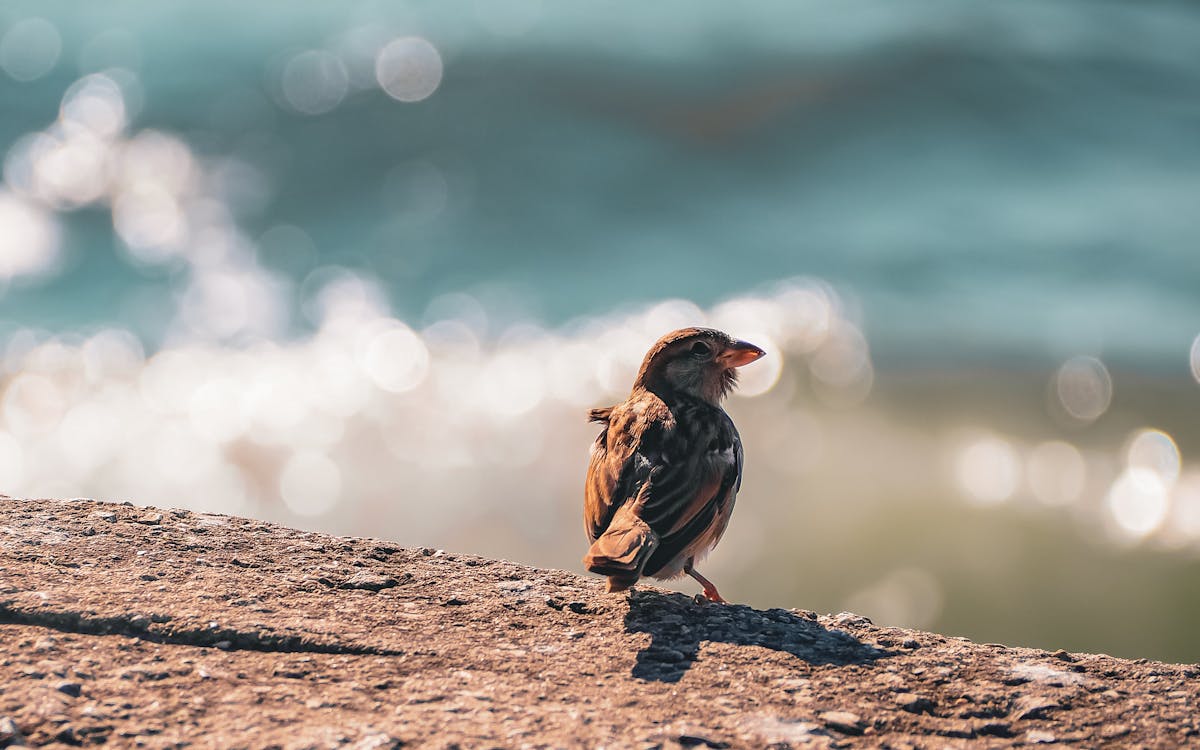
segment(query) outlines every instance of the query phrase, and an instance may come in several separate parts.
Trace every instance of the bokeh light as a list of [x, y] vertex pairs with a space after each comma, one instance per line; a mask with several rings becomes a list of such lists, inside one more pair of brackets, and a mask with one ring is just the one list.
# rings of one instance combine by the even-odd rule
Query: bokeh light
[[187, 231], [186, 221], [182, 208], [176, 197], [158, 184], [137, 184], [121, 194], [114, 203], [113, 212], [115, 229], [134, 255], [153, 262], [178, 253]]
[[376, 77], [381, 88], [390, 96], [398, 101], [410, 103], [421, 101], [431, 96], [441, 83], [443, 72], [443, 63], [437, 49], [426, 39], [419, 37], [402, 37], [392, 41], [381, 49], [376, 60]]
[[1192, 342], [1189, 354], [1189, 362], [1192, 374], [1198, 383], [1200, 383], [1200, 334]]
[[55, 66], [62, 50], [62, 40], [57, 28], [47, 20], [40, 18], [28, 18], [12, 24], [0, 39], [0, 68], [12, 78], [20, 82], [30, 82], [48, 74]]
[[857, 326], [844, 319], [831, 326], [809, 361], [809, 369], [817, 382], [826, 386], [818, 392], [827, 403], [843, 405], [854, 405], [862, 402], [869, 394], [874, 381], [874, 373], [866, 340]]
[[372, 382], [383, 390], [394, 393], [402, 393], [413, 389], [423, 381], [429, 369], [429, 356], [427, 348], [417, 335], [404, 325], [393, 322], [378, 332], [370, 335], [361, 354], [362, 367]]
[[[5, 434], [27, 442], [5, 449], [5, 469], [16, 493], [57, 485], [69, 494], [170, 495], [188, 504], [227, 491], [228, 507], [242, 510], [278, 507], [303, 518], [322, 518], [364, 490], [359, 476], [387, 484], [413, 479], [414, 466], [432, 482], [444, 468], [488, 464], [515, 478], [550, 446], [566, 446], [583, 423], [583, 408], [609, 403], [625, 393], [647, 348], [665, 327], [723, 320], [736, 325], [736, 311], [753, 310], [759, 332], [732, 330], [766, 348], [772, 365], [758, 373], [747, 367], [744, 404], [772, 393], [788, 372], [783, 363], [799, 355], [764, 332], [807, 348], [806, 336], [793, 336], [794, 328], [811, 329], [814, 321], [797, 315], [790, 286], [774, 294], [730, 300], [711, 312], [683, 300], [657, 304], [626, 318], [593, 323], [570, 333], [528, 325], [513, 326], [485, 351], [478, 336], [488, 328], [488, 314], [477, 299], [461, 293], [437, 299], [426, 314], [435, 321], [418, 332], [391, 315], [374, 282], [346, 270], [328, 269], [315, 277], [311, 311], [319, 326], [312, 336], [284, 344], [263, 341], [242, 351], [208, 345], [270, 314], [256, 305], [271, 294], [241, 281], [222, 264], [200, 267], [180, 300], [180, 343], [147, 357], [136, 337], [121, 329], [106, 329], [78, 342], [12, 338], [6, 360], [13, 371], [0, 394]], [[813, 417], [794, 416], [765, 423], [779, 427], [779, 440], [761, 450], [790, 475], [810, 470], [822, 456], [822, 430]], [[390, 462], [383, 465], [359, 441], [368, 430], [381, 430]], [[152, 455], [155, 472], [136, 472], [138, 456]], [[65, 480], [53, 460], [62, 455], [74, 472]], [[453, 514], [439, 521], [452, 527]]]
[[1137, 431], [1130, 439], [1126, 454], [1126, 462], [1129, 467], [1151, 471], [1168, 487], [1174, 484], [1179, 475], [1181, 467], [1181, 459], [1179, 451], [1173, 439], [1163, 431], [1149, 428]]
[[44, 274], [53, 269], [59, 258], [60, 244], [60, 232], [56, 221], [51, 214], [35, 204], [0, 188], [0, 283], [17, 277]]
[[1159, 474], [1149, 469], [1137, 467], [1131, 467], [1121, 474], [1113, 484], [1107, 496], [1107, 507], [1120, 532], [1135, 538], [1145, 537], [1158, 528], [1165, 518], [1168, 510], [1168, 487]]
[[60, 110], [60, 119], [67, 133], [83, 129], [102, 139], [113, 139], [124, 130], [127, 124], [127, 116], [124, 94], [120, 85], [107, 74], [92, 74], [77, 80], [64, 94]]
[[338, 57], [324, 50], [307, 50], [296, 55], [287, 62], [283, 71], [282, 90], [288, 104], [299, 113], [307, 115], [319, 115], [330, 111], [339, 105], [348, 92], [349, 78], [344, 66]]
[[961, 488], [970, 501], [983, 505], [992, 505], [1010, 499], [1018, 488], [1021, 480], [1021, 465], [1016, 451], [1010, 442], [998, 436], [984, 435], [967, 441], [960, 449], [955, 465], [955, 474]]
[[1090, 422], [1097, 419], [1107, 411], [1112, 399], [1112, 381], [1107, 369], [1099, 359], [1087, 356], [1071, 358], [1060, 367], [1055, 376], [1054, 385], [1056, 395], [1061, 406], [1070, 417], [1083, 422]]

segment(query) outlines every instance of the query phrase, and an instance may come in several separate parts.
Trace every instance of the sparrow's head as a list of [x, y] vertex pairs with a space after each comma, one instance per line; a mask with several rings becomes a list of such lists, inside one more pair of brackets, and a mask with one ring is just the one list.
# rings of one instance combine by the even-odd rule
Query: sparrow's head
[[661, 395], [680, 393], [703, 399], [715, 405], [730, 391], [736, 382], [736, 368], [759, 359], [766, 353], [755, 345], [735, 339], [720, 331], [704, 328], [685, 328], [666, 334], [648, 351], [634, 385]]

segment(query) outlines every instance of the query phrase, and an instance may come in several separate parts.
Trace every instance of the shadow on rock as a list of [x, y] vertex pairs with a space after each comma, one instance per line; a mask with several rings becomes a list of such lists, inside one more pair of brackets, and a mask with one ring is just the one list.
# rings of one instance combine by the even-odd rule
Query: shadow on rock
[[844, 631], [827, 629], [817, 622], [782, 609], [758, 610], [742, 605], [700, 604], [681, 594], [633, 591], [628, 599], [630, 608], [625, 620], [626, 632], [645, 632], [651, 635], [651, 644], [639, 653], [631, 675], [645, 681], [678, 682], [697, 658], [700, 644], [705, 641], [721, 642], [742, 646], [758, 646], [788, 653], [813, 665], [831, 664], [838, 665], [867, 663], [891, 654], [860, 641]]

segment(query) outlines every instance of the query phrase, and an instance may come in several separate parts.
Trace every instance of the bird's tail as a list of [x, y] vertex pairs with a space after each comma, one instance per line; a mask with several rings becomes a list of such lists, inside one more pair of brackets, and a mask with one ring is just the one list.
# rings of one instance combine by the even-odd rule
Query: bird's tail
[[583, 561], [588, 570], [609, 577], [607, 588], [608, 592], [619, 592], [632, 587], [641, 576], [643, 567], [659, 543], [659, 537], [644, 521], [632, 513], [619, 512], [605, 532], [593, 542]]

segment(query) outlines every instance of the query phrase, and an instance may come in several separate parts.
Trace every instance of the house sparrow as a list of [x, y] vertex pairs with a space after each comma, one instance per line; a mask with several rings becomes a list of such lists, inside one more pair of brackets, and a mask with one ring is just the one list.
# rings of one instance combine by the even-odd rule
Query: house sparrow
[[584, 512], [585, 528], [592, 544], [582, 561], [589, 571], [608, 576], [607, 590], [614, 593], [631, 588], [642, 575], [669, 580], [685, 573], [701, 583], [706, 600], [724, 602], [714, 585], [695, 569], [695, 562], [713, 549], [726, 529], [740, 484], [743, 459], [739, 434], [720, 404], [736, 383], [736, 369], [765, 355], [761, 348], [708, 328], [686, 328], [664, 335], [647, 353], [627, 400], [612, 407], [590, 410], [589, 419], [605, 426], [592, 447], [586, 482]]

